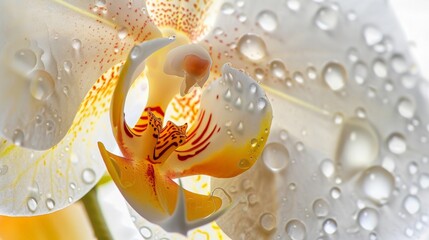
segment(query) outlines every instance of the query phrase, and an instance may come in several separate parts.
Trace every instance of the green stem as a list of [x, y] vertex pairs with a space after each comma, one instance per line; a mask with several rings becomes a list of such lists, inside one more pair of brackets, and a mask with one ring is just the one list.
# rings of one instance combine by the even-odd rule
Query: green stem
[[93, 229], [95, 235], [98, 240], [113, 240], [113, 237], [112, 237], [101, 210], [99, 203], [97, 199], [97, 187], [95, 187], [87, 193], [81, 200], [84, 205], [85, 208]]

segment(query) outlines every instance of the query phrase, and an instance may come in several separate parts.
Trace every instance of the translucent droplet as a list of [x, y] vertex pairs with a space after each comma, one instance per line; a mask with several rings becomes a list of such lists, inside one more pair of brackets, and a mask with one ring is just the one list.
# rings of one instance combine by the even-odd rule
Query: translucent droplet
[[24, 142], [25, 137], [24, 132], [20, 129], [15, 129], [13, 133], [12, 140], [13, 143], [17, 146], [22, 146], [22, 145]]
[[328, 178], [332, 177], [335, 171], [335, 169], [333, 161], [329, 159], [324, 159], [320, 164], [320, 170], [324, 176]]
[[295, 189], [296, 191], [296, 184], [294, 183], [290, 183], [288, 186], [290, 190], [294, 191]]
[[258, 196], [256, 194], [252, 193], [250, 193], [247, 198], [250, 205], [255, 205], [258, 201]]
[[344, 116], [340, 113], [335, 113], [334, 116], [333, 121], [334, 119], [334, 124], [339, 125], [341, 125], [342, 124], [344, 120]]
[[118, 37], [120, 40], [124, 40], [127, 36], [128, 35], [128, 31], [127, 28], [123, 27], [119, 29], [118, 32]]
[[333, 199], [338, 199], [341, 195], [341, 191], [338, 187], [334, 187], [330, 190], [330, 194]]
[[238, 16], [238, 20], [243, 23], [247, 21], [247, 17], [244, 13], [240, 13]]
[[366, 112], [364, 108], [360, 107], [358, 107], [355, 112], [356, 112], [356, 116], [359, 118], [363, 119], [366, 118]]
[[270, 71], [272, 75], [279, 79], [285, 79], [287, 73], [286, 68], [283, 62], [279, 60], [275, 60], [270, 63]]
[[95, 6], [96, 6], [101, 8], [106, 6], [106, 0], [95, 0]]
[[368, 68], [364, 62], [358, 61], [353, 66], [353, 77], [356, 82], [357, 83], [361, 85], [366, 82], [366, 81], [368, 77]]
[[141, 53], [141, 48], [139, 46], [135, 46], [135, 48], [134, 46], [130, 54], [131, 59], [135, 59], [139, 57]]
[[361, 210], [360, 211], [358, 215], [358, 222], [361, 227], [366, 230], [371, 231], [375, 229], [377, 227], [379, 219], [379, 215], [377, 211], [375, 209], [371, 208], [365, 208]]
[[418, 212], [420, 209], [420, 201], [418, 197], [417, 196], [409, 195], [407, 196], [406, 196], [403, 202], [403, 206], [406, 211], [410, 214], [414, 214]]
[[325, 30], [331, 30], [335, 29], [338, 23], [339, 19], [339, 13], [338, 6], [336, 5], [332, 5], [325, 7], [321, 7], [317, 12], [315, 18], [315, 23], [320, 29]]
[[293, 77], [293, 78], [297, 83], [302, 84], [304, 83], [304, 77], [302, 73], [300, 72], [294, 72]]
[[289, 161], [289, 153], [287, 149], [281, 144], [273, 142], [266, 145], [264, 149], [262, 154], [262, 158], [267, 168], [275, 172], [283, 170], [288, 165]]
[[271, 231], [276, 228], [277, 223], [276, 222], [276, 218], [273, 214], [269, 213], [266, 213], [262, 214], [259, 220], [261, 227], [266, 231]]
[[380, 59], [376, 59], [373, 63], [373, 71], [376, 76], [380, 78], [386, 78], [388, 74], [387, 69], [387, 67], [384, 61], [385, 60]]
[[408, 166], [408, 172], [412, 175], [416, 174], [418, 171], [419, 170], [418, 165], [417, 163], [413, 161], [414, 162], [411, 162]]
[[251, 167], [251, 164], [249, 160], [245, 159], [241, 159], [239, 162], [238, 167], [242, 169], [247, 169]]
[[395, 181], [393, 175], [382, 167], [378, 166], [374, 166], [366, 170], [362, 175], [360, 179], [360, 187], [363, 194], [368, 198], [379, 204], [384, 204], [389, 201], [393, 191]]
[[255, 76], [257, 80], [262, 81], [263, 81], [265, 77], [265, 73], [263, 69], [259, 68], [256, 68], [255, 71]]
[[266, 51], [266, 46], [264, 40], [258, 36], [254, 34], [244, 34], [239, 40], [237, 45], [237, 49], [241, 55], [242, 55], [249, 60], [254, 62], [262, 60], [267, 54]]
[[326, 219], [323, 223], [323, 230], [325, 233], [330, 235], [335, 233], [337, 230], [337, 223], [334, 219], [330, 218], [328, 219]]
[[367, 121], [353, 118], [346, 121], [343, 126], [338, 142], [336, 158], [339, 164], [342, 168], [340, 175], [343, 177], [349, 177], [359, 171], [365, 169], [373, 164], [378, 156], [379, 148], [379, 140], [375, 130]]
[[398, 133], [392, 133], [388, 138], [387, 140], [387, 144], [388, 148], [392, 153], [397, 154], [403, 154], [407, 149], [407, 145], [404, 136]]
[[286, 2], [288, 8], [292, 11], [296, 12], [299, 11], [299, 10], [301, 6], [300, 0], [287, 0], [287, 4]]
[[295, 219], [291, 219], [293, 220], [288, 221], [285, 227], [285, 230], [287, 234], [291, 240], [302, 240], [306, 239], [306, 227], [304, 223], [299, 220]]
[[257, 103], [257, 109], [260, 111], [264, 110], [267, 105], [267, 100], [264, 98], [259, 98], [258, 102]]
[[55, 201], [53, 199], [49, 198], [46, 200], [46, 207], [50, 210], [52, 210], [55, 206]]
[[427, 173], [422, 173], [421, 175], [420, 173], [419, 180], [419, 186], [423, 189], [428, 189], [429, 187], [429, 174]]
[[224, 99], [228, 101], [230, 101], [232, 97], [232, 93], [230, 89], [228, 88], [224, 94]]
[[396, 54], [392, 56], [390, 62], [392, 67], [395, 72], [401, 74], [407, 71], [408, 67], [406, 62], [403, 56], [399, 54]]
[[234, 6], [230, 3], [227, 2], [225, 3], [221, 6], [221, 12], [226, 15], [230, 15], [234, 13], [235, 11]]
[[317, 77], [317, 71], [315, 67], [311, 66], [307, 68], [307, 77], [312, 80], [315, 80]]
[[274, 31], [277, 27], [278, 26], [278, 22], [276, 14], [273, 12], [268, 10], [264, 10], [259, 13], [256, 18], [257, 24], [265, 31], [270, 32]]
[[31, 94], [35, 99], [43, 101], [49, 98], [53, 93], [55, 89], [55, 82], [49, 73], [45, 71], [41, 70], [38, 70], [31, 73], [31, 75], [30, 90]]
[[347, 57], [350, 62], [354, 62], [358, 61], [359, 57], [358, 56], [358, 50], [357, 52], [356, 48], [352, 48], [354, 47], [350, 48], [349, 48], [347, 52]]
[[55, 129], [55, 125], [53, 121], [49, 120], [47, 120], [46, 123], [45, 122], [47, 132], [51, 132]]
[[36, 211], [38, 207], [38, 203], [36, 199], [31, 197], [32, 198], [28, 198], [27, 203], [27, 207], [29, 211], [34, 212]]
[[288, 139], [288, 135], [289, 135], [287, 131], [283, 129], [281, 130], [280, 131], [280, 138], [282, 141], [286, 141]]
[[257, 91], [257, 85], [254, 83], [252, 83], [249, 88], [250, 95], [251, 94], [255, 94]]
[[32, 50], [28, 49], [21, 49], [15, 53], [13, 60], [13, 64], [18, 71], [25, 73], [27, 73], [34, 69], [37, 63], [37, 58], [35, 54]]
[[93, 183], [96, 179], [96, 175], [94, 171], [95, 170], [93, 170], [89, 168], [85, 169], [84, 169], [82, 173], [82, 179], [84, 183], [89, 184]]
[[397, 109], [400, 115], [405, 118], [409, 119], [413, 118], [413, 117], [415, 113], [416, 107], [414, 103], [414, 102], [407, 98], [403, 97], [404, 98], [400, 98], [397, 105]]
[[370, 26], [365, 26], [363, 29], [363, 34], [365, 41], [368, 46], [372, 46], [382, 41], [383, 37], [383, 35], [380, 31], [379, 29], [374, 26], [368, 25]]
[[78, 39], [73, 39], [72, 42], [72, 48], [76, 50], [77, 50], [81, 49], [82, 45], [82, 42]]
[[323, 70], [322, 75], [324, 81], [331, 90], [336, 91], [342, 90], [345, 86], [347, 77], [346, 76], [346, 71], [343, 66], [339, 64], [334, 62], [331, 62], [326, 65], [325, 66]]
[[152, 234], [153, 236], [151, 229], [147, 227], [144, 226], [140, 228], [139, 231], [141, 235], [144, 239], [148, 239], [152, 238]]
[[313, 207], [313, 213], [318, 217], [325, 217], [328, 215], [329, 211], [329, 207], [327, 202], [323, 199], [316, 199], [313, 203], [312, 209]]
[[72, 69], [72, 63], [69, 61], [64, 61], [63, 65], [64, 69], [67, 73], [70, 73]]

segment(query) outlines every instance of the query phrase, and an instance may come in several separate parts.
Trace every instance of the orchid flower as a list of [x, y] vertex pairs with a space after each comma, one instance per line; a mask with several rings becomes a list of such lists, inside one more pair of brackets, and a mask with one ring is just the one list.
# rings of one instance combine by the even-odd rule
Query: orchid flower
[[[205, 174], [217, 177], [230, 177], [249, 170], [233, 179], [212, 179], [211, 189], [225, 189], [235, 204], [216, 222], [231, 239], [257, 239], [276, 238], [307, 239], [320, 238], [357, 239], [425, 238], [427, 221], [428, 155], [428, 83], [420, 76], [388, 1], [344, 1], [336, 2], [315, 0], [219, 1], [174, 1], [38, 0], [34, 1], [1, 1], [0, 6], [4, 14], [0, 23], [2, 75], [0, 131], [4, 139], [1, 146], [0, 212], [9, 215], [30, 215], [47, 213], [64, 207], [80, 198], [94, 186], [105, 170], [99, 152], [99, 146], [109, 171], [128, 202], [140, 215], [160, 225], [178, 210], [183, 213], [184, 197], [195, 194], [206, 211], [199, 212], [186, 204], [188, 220], [196, 220], [219, 211], [221, 205], [218, 196], [204, 196], [184, 191], [170, 179], [196, 174]], [[168, 149], [158, 160], [156, 188], [151, 193], [162, 193], [163, 197], [141, 199], [126, 190], [134, 186], [148, 190], [147, 182], [123, 173], [136, 171], [128, 168], [125, 161], [138, 161], [157, 146], [158, 137], [152, 139], [142, 131], [162, 131], [164, 125], [174, 129], [179, 142], [176, 149]], [[214, 139], [205, 151], [188, 161], [179, 162], [180, 151], [189, 149], [185, 140], [205, 129], [197, 127], [198, 123], [210, 127], [207, 117], [210, 113], [222, 129], [234, 132], [233, 137]], [[235, 136], [238, 144], [259, 145], [254, 157], [258, 155], [267, 140], [260, 161], [237, 162], [230, 168], [226, 159], [219, 165], [213, 164], [214, 155], [227, 144]], [[234, 115], [237, 102], [244, 104], [245, 85], [262, 95], [264, 89], [270, 101], [253, 102], [255, 110], [263, 106], [268, 110], [254, 119], [246, 115]], [[125, 96], [131, 85], [129, 96], [148, 94], [146, 109], [139, 107], [124, 108]], [[228, 87], [229, 73], [242, 81], [243, 92], [236, 86]], [[140, 139], [149, 138], [147, 148], [135, 147], [138, 134]], [[266, 123], [270, 110], [268, 102], [272, 102], [273, 120], [271, 129]], [[136, 126], [128, 128], [130, 114], [137, 114]], [[149, 227], [148, 221], [137, 221], [140, 227]], [[219, 101], [230, 101], [227, 106], [215, 103], [219, 94]], [[147, 81], [150, 86], [142, 91], [141, 86]], [[147, 172], [149, 165], [137, 166]], [[259, 81], [260, 85], [252, 85], [252, 78]], [[148, 119], [156, 127], [148, 129]], [[231, 124], [222, 114], [234, 119]], [[260, 136], [270, 133], [261, 143]], [[120, 148], [115, 153], [116, 139]], [[172, 191], [164, 190], [171, 183]]]

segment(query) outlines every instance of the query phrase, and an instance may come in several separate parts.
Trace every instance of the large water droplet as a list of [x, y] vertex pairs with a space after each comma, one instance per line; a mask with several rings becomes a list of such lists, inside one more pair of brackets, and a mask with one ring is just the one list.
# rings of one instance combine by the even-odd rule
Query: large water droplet
[[38, 207], [38, 203], [36, 199], [31, 197], [32, 198], [28, 198], [27, 203], [27, 207], [29, 211], [34, 212], [36, 211]]
[[336, 158], [342, 170], [341, 172], [341, 176], [346, 177], [350, 176], [360, 170], [367, 168], [373, 164], [378, 155], [379, 149], [379, 140], [374, 128], [366, 121], [359, 119], [353, 118], [346, 121], [343, 126], [338, 142]]
[[20, 129], [15, 129], [13, 133], [12, 140], [13, 143], [18, 146], [22, 146], [22, 145], [24, 142], [25, 137], [24, 132]]
[[25, 73], [27, 73], [34, 69], [37, 63], [37, 58], [35, 54], [32, 50], [28, 49], [21, 49], [15, 53], [13, 60], [13, 64], [18, 71]]
[[89, 184], [93, 183], [96, 179], [96, 175], [94, 171], [95, 170], [93, 170], [89, 168], [85, 169], [84, 169], [82, 173], [82, 179], [84, 183]]
[[421, 175], [420, 173], [419, 180], [419, 184], [422, 189], [428, 189], [429, 187], [429, 174], [427, 173], [422, 173]]
[[320, 169], [323, 175], [328, 178], [332, 177], [334, 173], [335, 169], [334, 165], [332, 160], [328, 159], [324, 159], [320, 164]]
[[130, 54], [131, 59], [135, 59], [139, 57], [141, 53], [141, 48], [139, 46], [135, 46], [135, 48], [134, 46]]
[[280, 171], [286, 167], [288, 165], [289, 161], [289, 153], [288, 151], [282, 144], [273, 142], [266, 145], [264, 149], [262, 154], [262, 158], [265, 164], [270, 170], [275, 171]]
[[388, 74], [387, 67], [384, 61], [385, 60], [380, 59], [376, 59], [373, 63], [373, 71], [376, 76], [380, 78], [386, 78]]
[[72, 42], [72, 48], [76, 50], [79, 50], [82, 46], [82, 42], [78, 39], [73, 39]]
[[268, 32], [272, 32], [273, 31], [277, 28], [278, 24], [278, 22], [276, 14], [273, 12], [268, 10], [264, 10], [258, 14], [256, 20], [258, 25], [264, 30]]
[[358, 215], [358, 222], [361, 227], [366, 230], [370, 231], [374, 230], [377, 226], [378, 225], [379, 217], [378, 213], [375, 209], [371, 208], [365, 208], [361, 210]]
[[291, 219], [293, 220], [288, 221], [285, 227], [286, 232], [288, 236], [289, 236], [291, 240], [302, 240], [306, 239], [306, 228], [304, 223], [299, 220], [295, 219]]
[[329, 211], [329, 207], [327, 202], [323, 199], [318, 199], [313, 202], [313, 206], [312, 206], [315, 216], [320, 217], [325, 217], [328, 215]]
[[141, 235], [144, 239], [148, 239], [152, 238], [153, 235], [151, 229], [145, 226], [144, 226], [140, 228], [139, 231]]
[[360, 181], [360, 185], [362, 193], [367, 197], [375, 202], [379, 204], [385, 204], [390, 198], [392, 194], [394, 187], [394, 182], [395, 184], [394, 178], [391, 173], [386, 170], [382, 167], [378, 166], [374, 166], [366, 170], [362, 175]]
[[323, 223], [323, 230], [325, 233], [330, 235], [335, 233], [337, 230], [337, 223], [334, 219], [330, 218], [328, 219], [326, 219]]
[[221, 12], [226, 15], [230, 15], [234, 13], [235, 11], [234, 6], [230, 3], [227, 2], [225, 3], [221, 6]]
[[343, 66], [339, 64], [334, 62], [329, 62], [324, 68], [322, 74], [324, 82], [326, 83], [331, 90], [336, 91], [342, 90], [344, 88], [346, 81], [346, 71]]
[[388, 149], [393, 153], [396, 154], [403, 154], [407, 149], [407, 144], [406, 144], [404, 136], [398, 133], [393, 133], [388, 137], [387, 142]]
[[365, 26], [363, 29], [363, 34], [365, 41], [368, 46], [372, 46], [382, 41], [383, 37], [383, 35], [380, 31], [379, 29], [374, 26], [368, 25], [370, 26]]
[[55, 82], [49, 73], [45, 71], [41, 70], [37, 70], [37, 71], [32, 72], [30, 78], [31, 78], [30, 87], [30, 92], [33, 97], [38, 100], [42, 101], [48, 99], [53, 93], [55, 89]]
[[420, 209], [420, 201], [418, 197], [417, 196], [407, 195], [409, 196], [405, 197], [403, 204], [404, 208], [409, 214], [413, 214], [417, 213]]
[[338, 23], [339, 17], [339, 13], [338, 6], [336, 5], [332, 5], [325, 7], [321, 7], [317, 12], [315, 18], [315, 23], [320, 29], [325, 30], [331, 30], [335, 29]]
[[239, 40], [237, 45], [237, 49], [241, 55], [242, 55], [249, 60], [254, 62], [258, 61], [262, 59], [266, 56], [266, 46], [264, 40], [258, 36], [254, 34], [249, 33], [242, 36]]
[[270, 63], [270, 71], [272, 75], [279, 79], [285, 79], [287, 73], [286, 68], [283, 62], [279, 60], [275, 60]]
[[333, 199], [338, 199], [341, 195], [341, 191], [338, 187], [334, 187], [330, 190], [330, 194]]
[[357, 83], [361, 85], [362, 84], [366, 82], [368, 75], [368, 68], [365, 63], [359, 61], [355, 63], [353, 67], [353, 77], [356, 82]]
[[259, 220], [261, 227], [266, 231], [271, 231], [276, 228], [276, 218], [273, 214], [269, 213], [266, 213], [262, 214]]
[[300, 0], [287, 0], [287, 4], [286, 2], [288, 8], [292, 11], [296, 12], [299, 11], [299, 10], [301, 6]]
[[414, 102], [407, 98], [403, 97], [404, 98], [400, 98], [397, 105], [397, 109], [400, 115], [405, 118], [410, 119], [413, 117], [416, 109]]
[[52, 210], [55, 206], [55, 201], [53, 199], [49, 198], [46, 200], [46, 207], [50, 210]]
[[401, 74], [407, 71], [408, 67], [406, 62], [403, 56], [399, 54], [396, 54], [392, 56], [390, 60], [391, 64], [392, 67], [395, 72]]
[[118, 37], [120, 40], [124, 40], [127, 36], [128, 35], [128, 31], [127, 28], [123, 27], [119, 29], [118, 32]]

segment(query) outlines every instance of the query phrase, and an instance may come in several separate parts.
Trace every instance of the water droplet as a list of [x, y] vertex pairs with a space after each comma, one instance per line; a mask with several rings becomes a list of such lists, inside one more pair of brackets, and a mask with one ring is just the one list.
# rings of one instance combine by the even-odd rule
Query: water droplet
[[276, 14], [273, 12], [268, 10], [264, 10], [257, 15], [256, 20], [258, 25], [265, 31], [270, 32], [274, 31], [277, 27], [278, 26], [278, 22]]
[[150, 228], [144, 226], [140, 228], [139, 231], [141, 235], [144, 239], [150, 239], [152, 236], [152, 232]]
[[67, 73], [70, 73], [72, 68], [72, 63], [69, 61], [64, 61], [63, 65], [64, 69]]
[[55, 82], [49, 73], [45, 71], [41, 70], [38, 70], [31, 73], [30, 92], [31, 94], [35, 99], [43, 101], [49, 98], [53, 93], [55, 89]]
[[84, 169], [82, 173], [82, 179], [84, 183], [89, 184], [93, 183], [96, 179], [96, 175], [94, 171], [95, 170], [93, 170], [89, 168], [85, 169]]
[[36, 211], [38, 207], [38, 203], [36, 199], [31, 197], [31, 199], [30, 197], [27, 201], [27, 207], [29, 211], [34, 212]]
[[106, 0], [95, 0], [95, 6], [102, 8], [106, 6]]
[[341, 191], [338, 187], [334, 187], [330, 190], [330, 194], [333, 199], [338, 199], [341, 195]]
[[343, 177], [349, 177], [353, 174], [372, 165], [375, 161], [378, 155], [379, 149], [379, 140], [374, 128], [366, 121], [354, 118], [353, 118], [346, 121], [343, 126], [338, 142], [336, 158], [339, 164], [342, 168], [341, 175]]
[[293, 76], [292, 76], [295, 81], [300, 84], [303, 84], [304, 82], [304, 77], [302, 73], [300, 72], [294, 72]]
[[351, 22], [356, 20], [357, 18], [357, 16], [355, 12], [353, 11], [349, 11], [346, 16], [349, 21]]
[[78, 39], [73, 39], [72, 42], [72, 48], [76, 50], [79, 50], [82, 46], [82, 42]]
[[342, 90], [344, 88], [346, 81], [346, 71], [343, 66], [339, 64], [334, 62], [329, 62], [323, 69], [322, 75], [324, 81], [328, 86], [331, 90], [336, 91]]
[[342, 124], [344, 120], [344, 116], [340, 113], [335, 113], [334, 116], [333, 121], [334, 119], [334, 124], [339, 125], [341, 125]]
[[429, 187], [429, 174], [427, 173], [422, 173], [421, 175], [420, 173], [419, 180], [419, 184], [422, 189], [428, 189]]
[[55, 126], [54, 122], [50, 120], [48, 120], [48, 122], [47, 120], [45, 124], [46, 126], [47, 132], [52, 132], [54, 130]]
[[335, 233], [337, 230], [337, 223], [334, 219], [330, 218], [328, 219], [326, 219], [323, 223], [323, 230], [325, 233], [330, 235]]
[[259, 98], [258, 102], [257, 103], [257, 109], [260, 111], [264, 110], [266, 108], [267, 104], [267, 100], [264, 98]]
[[15, 129], [13, 133], [12, 140], [13, 143], [17, 146], [22, 146], [22, 145], [24, 142], [25, 137], [24, 132], [20, 129]]
[[238, 164], [238, 167], [242, 169], [247, 169], [251, 167], [251, 164], [249, 160], [245, 159], [241, 159]]
[[49, 198], [46, 200], [46, 207], [50, 210], [52, 210], [55, 206], [55, 201], [53, 199]]
[[404, 208], [409, 214], [413, 214], [417, 213], [420, 209], [420, 201], [418, 197], [410, 195], [406, 196], [403, 202], [403, 206]]
[[356, 112], [356, 116], [359, 118], [363, 119], [366, 118], [366, 113], [365, 109], [361, 108], [363, 107], [358, 107], [355, 112]]
[[238, 20], [242, 23], [246, 22], [247, 21], [247, 17], [244, 13], [240, 13], [238, 16]]
[[334, 173], [335, 169], [334, 165], [332, 160], [328, 159], [324, 159], [320, 164], [320, 170], [325, 177], [328, 178], [332, 177]]
[[280, 138], [282, 141], [286, 141], [288, 139], [288, 135], [289, 135], [287, 131], [283, 129], [281, 130], [280, 131]]
[[361, 62], [363, 61], [357, 61], [353, 66], [353, 71], [352, 69], [353, 75], [353, 77], [356, 82], [357, 83], [361, 85], [366, 82], [366, 81], [368, 77], [368, 68], [365, 63]]
[[295, 145], [296, 150], [300, 152], [302, 152], [305, 148], [304, 144], [301, 142], [297, 142]]
[[350, 62], [354, 62], [358, 61], [359, 57], [358, 56], [358, 50], [357, 52], [356, 48], [352, 48], [354, 47], [350, 48], [347, 51], [347, 57]]
[[296, 184], [294, 183], [290, 183], [288, 186], [291, 191], [292, 191], [296, 190]]
[[243, 56], [249, 60], [254, 62], [262, 60], [266, 55], [266, 46], [264, 40], [258, 36], [254, 34], [244, 34], [239, 40], [237, 45], [237, 49]]
[[127, 36], [128, 35], [128, 31], [127, 28], [123, 27], [119, 29], [118, 32], [118, 37], [120, 40], [124, 40]]
[[287, 166], [289, 162], [289, 153], [288, 151], [282, 144], [273, 142], [266, 145], [264, 149], [262, 154], [262, 158], [267, 168], [275, 172], [280, 171], [287, 167]]
[[266, 213], [262, 214], [259, 220], [261, 227], [266, 231], [271, 231], [276, 228], [276, 218], [273, 214], [269, 213]]
[[384, 61], [385, 60], [380, 59], [376, 59], [373, 63], [373, 71], [376, 76], [380, 78], [386, 78], [388, 74], [386, 65]]
[[230, 15], [234, 13], [235, 11], [234, 6], [230, 3], [227, 2], [225, 3], [221, 6], [221, 12], [226, 15]]
[[408, 166], [408, 171], [411, 175], [415, 175], [418, 171], [419, 170], [418, 165], [417, 163], [413, 161], [414, 162], [411, 162]]
[[256, 68], [255, 71], [255, 76], [257, 80], [262, 81], [263, 81], [265, 77], [265, 73], [263, 69], [259, 68]]
[[232, 94], [230, 89], [228, 88], [224, 94], [224, 98], [226, 101], [230, 101], [232, 97]]
[[250, 95], [251, 94], [255, 94], [257, 91], [257, 85], [254, 83], [252, 83], [249, 88]]
[[410, 119], [414, 116], [416, 108], [414, 102], [407, 98], [403, 97], [401, 98], [400, 98], [397, 105], [397, 109], [400, 115], [405, 118]]
[[270, 71], [272, 75], [279, 79], [285, 79], [287, 74], [286, 68], [284, 64], [281, 60], [275, 60], [270, 63]]
[[395, 181], [393, 175], [382, 167], [378, 166], [374, 166], [364, 171], [360, 179], [360, 186], [363, 194], [370, 199], [379, 204], [384, 204], [389, 201], [393, 191]]
[[365, 41], [368, 46], [372, 46], [382, 41], [383, 37], [383, 35], [378, 28], [374, 26], [368, 25], [363, 28], [363, 34]]
[[258, 196], [256, 194], [252, 193], [250, 193], [247, 198], [250, 205], [255, 205], [258, 201]]
[[20, 72], [27, 73], [34, 69], [37, 63], [37, 58], [35, 54], [32, 50], [28, 49], [21, 49], [15, 53], [13, 60], [13, 64], [18, 71]]
[[395, 72], [401, 74], [407, 71], [408, 67], [406, 62], [403, 56], [399, 54], [394, 54], [391, 58], [390, 62], [392, 67]]
[[315, 67], [311, 66], [310, 65], [307, 69], [307, 75], [309, 79], [314, 80], [317, 78], [317, 71]]
[[292, 11], [296, 12], [299, 11], [300, 7], [301, 7], [300, 0], [287, 0], [287, 4], [286, 2], [288, 8]]
[[332, 5], [325, 7], [321, 7], [317, 12], [315, 18], [315, 24], [322, 30], [331, 30], [335, 29], [338, 23], [339, 19], [339, 15], [338, 6], [336, 5]]
[[135, 46], [135, 48], [134, 46], [130, 54], [131, 59], [135, 59], [139, 57], [141, 53], [141, 48], [139, 46]]
[[377, 227], [379, 219], [379, 215], [377, 211], [375, 209], [371, 208], [365, 208], [361, 210], [360, 211], [358, 215], [358, 222], [361, 227], [366, 230], [371, 231], [375, 229]]
[[321, 199], [317, 199], [313, 202], [313, 206], [312, 206], [315, 216], [320, 217], [325, 217], [327, 216], [329, 212], [329, 208], [328, 204], [325, 200], [320, 198]]
[[306, 228], [304, 223], [299, 220], [295, 219], [291, 219], [293, 220], [288, 221], [285, 227], [286, 232], [288, 236], [289, 236], [291, 240], [302, 240], [306, 239]]
[[404, 136], [398, 133], [393, 133], [388, 137], [387, 142], [388, 149], [393, 153], [396, 154], [403, 154], [407, 149], [407, 144], [406, 144]]

